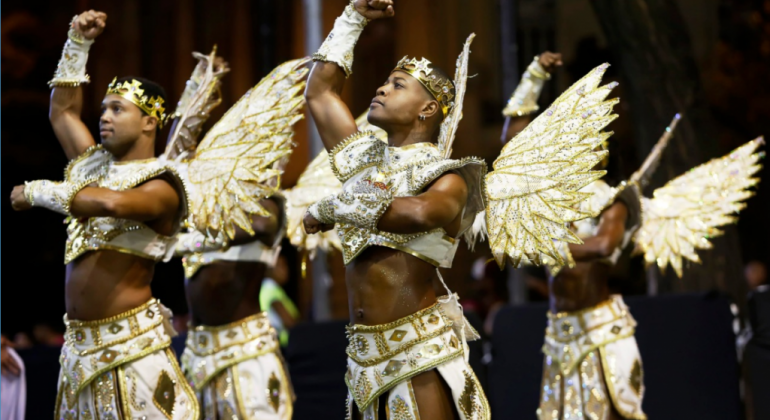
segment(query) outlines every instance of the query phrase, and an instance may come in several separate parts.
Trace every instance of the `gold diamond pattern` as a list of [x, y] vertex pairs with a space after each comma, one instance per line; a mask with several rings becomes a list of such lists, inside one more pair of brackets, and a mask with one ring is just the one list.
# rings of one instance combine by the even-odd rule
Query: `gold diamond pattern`
[[436, 314], [432, 314], [427, 320], [428, 323], [433, 325], [437, 325], [439, 322], [439, 318]]
[[238, 336], [238, 332], [234, 330], [231, 330], [227, 332], [226, 335], [227, 338], [232, 340], [233, 339], [237, 336]]
[[636, 394], [639, 396], [641, 395], [641, 391], [643, 379], [643, 372], [640, 360], [636, 359], [632, 367], [631, 372], [629, 376], [629, 383]]
[[423, 346], [417, 355], [418, 358], [433, 358], [440, 354], [441, 350], [442, 350], [443, 346], [436, 344], [428, 344]]
[[151, 319], [153, 319], [155, 315], [155, 313], [152, 309], [148, 309], [146, 313], [146, 316]]
[[84, 342], [86, 338], [86, 334], [84, 330], [80, 329], [74, 331], [74, 338], [77, 343], [82, 343]]
[[407, 334], [407, 332], [403, 330], [395, 330], [392, 334], [389, 339], [390, 341], [401, 342], [403, 339]]
[[119, 353], [116, 351], [110, 349], [106, 349], [102, 354], [99, 359], [99, 361], [105, 363], [109, 363], [113, 362], [118, 355]]
[[363, 371], [357, 382], [355, 390], [358, 398], [357, 399], [362, 402], [366, 400], [372, 391], [372, 387], [370, 382], [367, 376], [365, 371]]
[[280, 381], [277, 377], [275, 372], [272, 372], [270, 377], [268, 380], [268, 385], [266, 390], [268, 401], [271, 407], [277, 412], [280, 404]]
[[160, 374], [153, 396], [153, 401], [156, 406], [168, 419], [172, 419], [175, 401], [175, 389], [174, 382], [168, 373], [164, 369]]
[[398, 374], [405, 364], [404, 362], [397, 360], [390, 360], [384, 369], [383, 368], [382, 374], [386, 376], [395, 376]]
[[116, 323], [112, 323], [108, 328], [108, 331], [112, 334], [114, 335], [117, 334], [124, 329], [124, 327]]
[[619, 325], [615, 325], [611, 328], [611, 332], [616, 335], [620, 333], [622, 329]]
[[208, 337], [205, 335], [199, 335], [198, 338], [198, 342], [199, 346], [204, 347], [206, 347], [208, 344]]

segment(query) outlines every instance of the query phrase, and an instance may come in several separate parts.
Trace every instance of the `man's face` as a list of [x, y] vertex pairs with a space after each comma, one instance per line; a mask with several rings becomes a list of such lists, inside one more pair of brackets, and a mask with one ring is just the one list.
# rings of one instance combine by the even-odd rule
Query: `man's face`
[[388, 78], [382, 86], [377, 89], [376, 94], [371, 103], [367, 120], [372, 124], [387, 130], [388, 127], [401, 126], [412, 126], [418, 118], [420, 114], [431, 101], [435, 101], [418, 80], [403, 71], [394, 71]]
[[105, 96], [101, 108], [102, 112], [99, 125], [100, 131], [100, 137], [104, 148], [114, 154], [120, 154], [131, 147], [135, 143], [149, 123], [148, 119], [153, 118], [146, 115], [134, 104], [128, 100], [116, 94], [110, 94]]

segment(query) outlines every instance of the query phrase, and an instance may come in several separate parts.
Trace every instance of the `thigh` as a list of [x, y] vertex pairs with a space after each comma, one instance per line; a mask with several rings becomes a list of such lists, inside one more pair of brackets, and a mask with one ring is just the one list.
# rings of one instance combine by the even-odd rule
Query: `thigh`
[[455, 405], [450, 388], [434, 368], [411, 379], [411, 381], [421, 420], [431, 420], [460, 419]]

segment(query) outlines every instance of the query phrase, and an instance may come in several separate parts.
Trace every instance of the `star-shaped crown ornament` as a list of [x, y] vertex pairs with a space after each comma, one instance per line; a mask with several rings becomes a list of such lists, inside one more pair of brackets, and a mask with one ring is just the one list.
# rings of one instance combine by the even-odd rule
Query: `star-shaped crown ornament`
[[159, 128], [162, 128], [168, 118], [163, 105], [164, 101], [162, 97], [149, 97], [144, 94], [144, 90], [140, 81], [134, 79], [120, 83], [117, 82], [117, 76], [108, 86], [107, 95], [112, 94], [118, 95], [133, 103], [148, 115], [156, 117], [158, 120]]
[[397, 64], [396, 68], [392, 71], [403, 71], [409, 74], [419, 81], [432, 95], [438, 101], [442, 108], [443, 115], [445, 118], [454, 106], [453, 98], [455, 96], [453, 92], [455, 87], [452, 81], [433, 74], [433, 70], [430, 66], [431, 62], [424, 58], [418, 60], [414, 58], [409, 58], [405, 55]]

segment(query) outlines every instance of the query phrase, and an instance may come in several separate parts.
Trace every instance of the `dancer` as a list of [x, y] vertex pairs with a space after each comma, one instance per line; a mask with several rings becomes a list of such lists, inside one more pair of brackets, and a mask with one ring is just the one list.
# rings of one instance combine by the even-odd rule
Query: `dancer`
[[[332, 170], [343, 185], [341, 192], [312, 205], [303, 223], [308, 233], [330, 230], [336, 224], [345, 263], [350, 313], [347, 384], [350, 418], [441, 418], [483, 419], [491, 416], [487, 401], [469, 364], [466, 340], [479, 337], [465, 320], [455, 294], [437, 299], [433, 289], [433, 279], [443, 282], [436, 268], [450, 266], [461, 236], [470, 232], [478, 214], [481, 225], [488, 225], [493, 251], [501, 264], [510, 259], [516, 266], [523, 260], [541, 263], [546, 255], [559, 258], [553, 240], [579, 242], [563, 225], [587, 216], [567, 208], [589, 197], [575, 192], [603, 173], [589, 170], [605, 155], [592, 149], [603, 138], [599, 132], [611, 119], [612, 102], [602, 102], [609, 89], [596, 87], [604, 70], [594, 72], [591, 86], [573, 87], [548, 115], [533, 122], [531, 131], [523, 133], [505, 147], [492, 172], [483, 179], [486, 167], [480, 158], [450, 159], [456, 129], [461, 118], [472, 34], [465, 43], [453, 80], [426, 59], [402, 59], [373, 98], [368, 120], [387, 133], [387, 145], [370, 132], [359, 132], [351, 114], [339, 97], [345, 78], [351, 74], [354, 44], [369, 19], [393, 16], [392, 1], [351, 1], [317, 54], [306, 92], [307, 103], [328, 151]], [[550, 184], [532, 183], [508, 165], [535, 172], [551, 167]], [[569, 120], [582, 132], [577, 136], [562, 136], [552, 128]], [[598, 107], [590, 118], [576, 119], [584, 107]]]
[[[561, 250], [568, 267], [552, 267], [549, 271], [550, 308], [544, 346], [545, 360], [538, 418], [552, 420], [583, 417], [594, 419], [646, 419], [642, 406], [644, 391], [642, 362], [634, 336], [636, 323], [620, 295], [610, 294], [608, 284], [610, 270], [630, 241], [635, 241], [648, 264], [657, 262], [663, 270], [669, 262], [681, 277], [681, 256], [698, 262], [694, 249], [708, 247], [707, 235], [718, 235], [717, 227], [735, 220], [725, 216], [741, 207], [738, 202], [751, 195], [745, 190], [757, 182], [751, 177], [759, 168], [756, 164], [759, 155], [752, 154], [761, 142], [756, 140], [723, 157], [695, 169], [655, 191], [653, 200], [642, 197], [640, 191], [648, 182], [679, 120], [677, 115], [639, 170], [615, 189], [598, 180], [580, 191], [594, 194], [593, 198], [581, 204], [581, 211], [596, 214], [596, 217], [575, 222], [574, 229], [585, 243], [563, 246]], [[730, 193], [721, 196], [717, 191]]]
[[[263, 162], [256, 171], [239, 173], [239, 165], [233, 165], [236, 177], [258, 180], [264, 191], [242, 190], [261, 199], [258, 203], [264, 211], [249, 220], [247, 228], [236, 227], [229, 239], [221, 229], [215, 236], [196, 229], [181, 235], [176, 254], [182, 255], [186, 278], [186, 294], [191, 314], [192, 324], [181, 360], [186, 376], [195, 389], [204, 418], [276, 419], [291, 419], [294, 395], [280, 351], [276, 332], [260, 306], [260, 288], [267, 269], [275, 265], [285, 228], [284, 201], [279, 191], [280, 177], [285, 163], [292, 150], [293, 124], [302, 117], [304, 99], [299, 94], [304, 87], [308, 60], [294, 60], [280, 65], [244, 96], [211, 130], [202, 141], [201, 148], [219, 138], [243, 144], [251, 142]], [[211, 103], [205, 100], [199, 100], [180, 113], [179, 128], [191, 123], [197, 127], [201, 124], [195, 104]], [[219, 82], [212, 77], [204, 78], [191, 98], [204, 97]], [[172, 138], [168, 146], [185, 143], [190, 153], [194, 153], [196, 135], [183, 135]], [[200, 217], [199, 212], [193, 211], [192, 218]], [[230, 169], [228, 165], [218, 170]]]
[[106, 26], [107, 14], [91, 10], [75, 17], [72, 21], [60, 63], [50, 84], [52, 88], [50, 118], [54, 131], [70, 162], [66, 169], [64, 182], [34, 181], [14, 188], [11, 201], [15, 210], [42, 207], [68, 216], [68, 238], [65, 251], [66, 274], [66, 342], [62, 349], [58, 397], [55, 412], [55, 419], [128, 418], [166, 419], [198, 418], [199, 410], [192, 390], [186, 383], [170, 345], [174, 333], [170, 323], [171, 312], [152, 297], [150, 287], [155, 263], [172, 254], [175, 235], [187, 213], [187, 195], [177, 171], [162, 160], [153, 158], [156, 137], [165, 120], [165, 93], [159, 85], [145, 79], [131, 77], [112, 80], [103, 101], [100, 122], [101, 145], [97, 145], [80, 118], [83, 100], [82, 85], [89, 81], [85, 68], [90, 46]]

